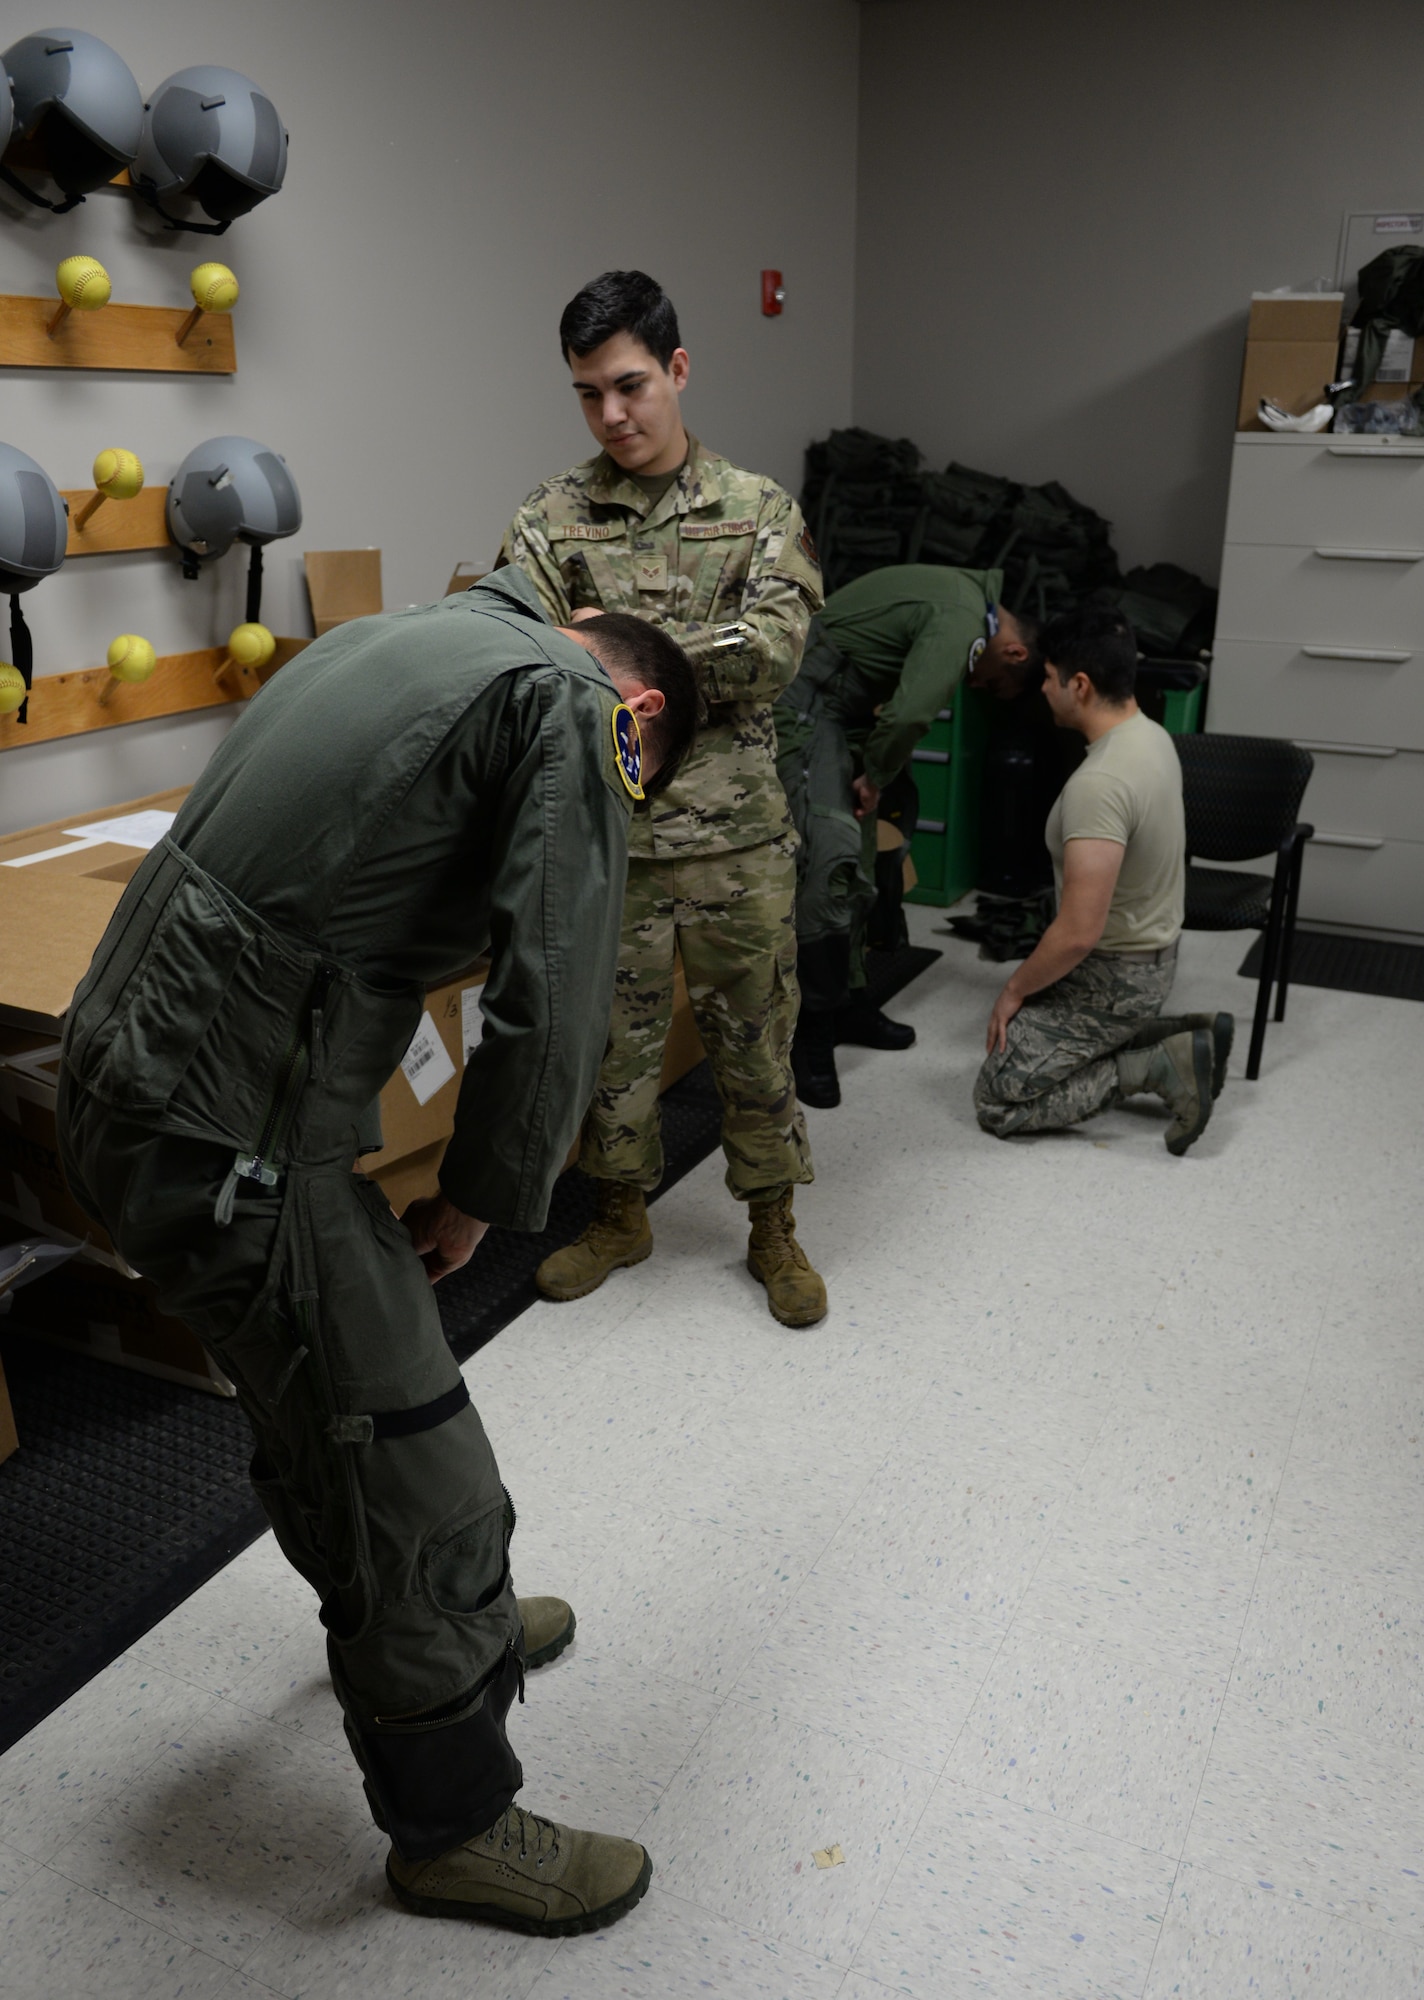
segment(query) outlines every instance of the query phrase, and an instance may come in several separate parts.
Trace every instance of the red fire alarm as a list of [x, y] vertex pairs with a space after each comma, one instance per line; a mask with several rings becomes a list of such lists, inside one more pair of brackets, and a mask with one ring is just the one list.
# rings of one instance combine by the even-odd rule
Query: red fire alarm
[[781, 271], [776, 270], [763, 270], [761, 274], [761, 308], [764, 316], [778, 316], [782, 313], [785, 294]]

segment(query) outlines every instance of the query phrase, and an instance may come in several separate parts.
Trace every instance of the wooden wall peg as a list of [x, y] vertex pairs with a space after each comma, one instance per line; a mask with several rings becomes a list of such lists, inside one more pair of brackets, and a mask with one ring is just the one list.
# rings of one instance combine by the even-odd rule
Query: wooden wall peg
[[[156, 670], [143, 684], [115, 686], [108, 666], [36, 677], [29, 698], [27, 726], [18, 724], [15, 713], [3, 709], [6, 676], [0, 672], [0, 751], [175, 714], [223, 707], [244, 699], [312, 642], [307, 638], [277, 638], [272, 658], [261, 668], [234, 669], [235, 687], [219, 686], [214, 674], [227, 649], [213, 648], [157, 657]], [[107, 702], [99, 700], [107, 687], [113, 689]], [[23, 684], [17, 670], [10, 669], [23, 691]]]
[[120, 686], [141, 686], [152, 678], [157, 664], [154, 648], [146, 638], [135, 634], [120, 634], [112, 641], [107, 649], [106, 660], [109, 670], [109, 679], [98, 696], [99, 706], [107, 707]]
[[231, 674], [244, 698], [257, 690], [257, 676], [273, 657], [278, 643], [270, 630], [258, 622], [253, 621], [237, 625], [229, 635], [225, 656], [215, 671], [214, 680], [221, 687]]
[[73, 518], [74, 531], [81, 535], [90, 520], [108, 499], [131, 501], [143, 490], [145, 469], [136, 454], [123, 448], [110, 448], [97, 454], [92, 470], [96, 490]]
[[0, 297], [0, 367], [93, 369], [118, 371], [235, 374], [236, 360], [231, 317], [210, 314], [181, 347], [175, 336], [185, 316], [184, 308], [110, 303], [102, 313], [72, 312], [51, 336], [48, 329], [55, 310], [52, 299], [6, 294]]
[[94, 489], [61, 489], [61, 496], [70, 507], [66, 560], [84, 556], [141, 550], [160, 550], [173, 548], [167, 524], [167, 486], [146, 486], [133, 500], [93, 512], [81, 530], [77, 525], [79, 513], [94, 499]]
[[75, 254], [62, 260], [56, 269], [56, 283], [61, 303], [46, 324], [46, 336], [52, 340], [71, 312], [94, 312], [107, 305], [112, 295], [112, 283], [106, 270], [97, 260], [86, 255]]
[[175, 335], [177, 345], [182, 347], [190, 334], [205, 314], [224, 314], [231, 311], [239, 296], [238, 282], [230, 268], [218, 262], [205, 262], [191, 271], [189, 283], [194, 302], [192, 309], [185, 317]]

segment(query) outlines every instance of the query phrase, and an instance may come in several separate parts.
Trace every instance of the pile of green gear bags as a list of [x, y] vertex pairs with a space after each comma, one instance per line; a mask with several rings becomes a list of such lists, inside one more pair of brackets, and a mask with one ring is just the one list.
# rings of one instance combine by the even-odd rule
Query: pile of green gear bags
[[1043, 621], [1089, 598], [1118, 606], [1137, 630], [1143, 651], [1149, 658], [1196, 658], [1211, 645], [1217, 595], [1201, 579], [1173, 564], [1161, 563], [1123, 573], [1112, 545], [1110, 524], [1055, 481], [1032, 487], [952, 462], [943, 472], [923, 469], [921, 451], [908, 439], [889, 439], [860, 428], [838, 430], [807, 448], [802, 508], [815, 539], [827, 594], [872, 570], [895, 564], [929, 563], [1005, 572], [1004, 604]]

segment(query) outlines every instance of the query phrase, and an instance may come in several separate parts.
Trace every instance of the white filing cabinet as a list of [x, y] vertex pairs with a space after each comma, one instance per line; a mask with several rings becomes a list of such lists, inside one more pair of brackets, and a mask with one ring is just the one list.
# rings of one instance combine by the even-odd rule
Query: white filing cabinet
[[1299, 915], [1339, 926], [1424, 934], [1424, 439], [1244, 433], [1235, 440], [1208, 724], [1213, 732], [1288, 737], [1311, 748], [1316, 762], [1301, 814], [1317, 828], [1304, 860]]

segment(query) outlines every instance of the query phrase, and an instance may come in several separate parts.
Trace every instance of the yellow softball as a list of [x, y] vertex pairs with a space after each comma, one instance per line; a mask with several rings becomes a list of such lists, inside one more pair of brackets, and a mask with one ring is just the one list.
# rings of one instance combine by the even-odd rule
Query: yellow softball
[[96, 259], [83, 255], [73, 255], [61, 261], [56, 270], [56, 283], [59, 294], [65, 305], [76, 311], [95, 310], [105, 305], [111, 297], [112, 287], [109, 274]]
[[0, 715], [11, 714], [18, 710], [26, 699], [27, 691], [23, 676], [17, 667], [7, 663], [0, 663]]
[[156, 667], [156, 656], [152, 644], [144, 637], [134, 634], [120, 634], [112, 640], [107, 650], [106, 659], [108, 667], [116, 679], [127, 684], [141, 684], [151, 677]]
[[230, 268], [219, 262], [206, 262], [194, 268], [190, 275], [189, 283], [195, 305], [204, 312], [217, 313], [230, 311], [237, 301], [239, 294], [238, 281]]
[[266, 626], [255, 622], [247, 622], [232, 629], [227, 642], [229, 655], [234, 663], [244, 666], [261, 667], [271, 659], [276, 649], [276, 638]]
[[95, 488], [110, 498], [124, 500], [133, 498], [142, 490], [145, 477], [143, 465], [135, 453], [122, 448], [111, 448], [100, 452], [95, 459], [92, 470]]

